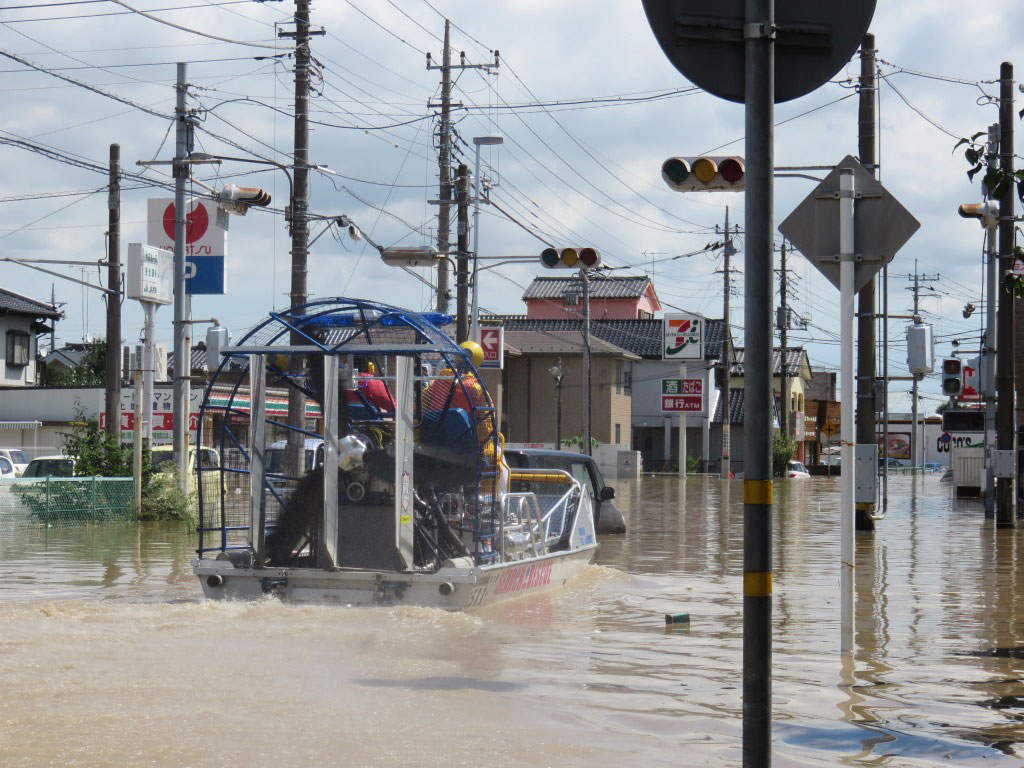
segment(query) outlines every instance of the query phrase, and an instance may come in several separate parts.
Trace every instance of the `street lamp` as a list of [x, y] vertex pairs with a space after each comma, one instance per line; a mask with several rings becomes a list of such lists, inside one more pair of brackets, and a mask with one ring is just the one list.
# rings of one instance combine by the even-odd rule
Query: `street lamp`
[[480, 339], [479, 324], [478, 283], [479, 208], [481, 195], [480, 172], [480, 149], [481, 145], [495, 146], [503, 143], [503, 137], [499, 135], [473, 137], [475, 148], [474, 193], [473, 250], [472, 300], [471, 315], [471, 327], [470, 332], [471, 338], [479, 343]]
[[559, 356], [555, 365], [550, 368], [549, 372], [554, 377], [555, 381], [556, 413], [556, 450], [561, 450], [561, 388], [563, 377], [563, 371], [561, 365], [561, 361]]

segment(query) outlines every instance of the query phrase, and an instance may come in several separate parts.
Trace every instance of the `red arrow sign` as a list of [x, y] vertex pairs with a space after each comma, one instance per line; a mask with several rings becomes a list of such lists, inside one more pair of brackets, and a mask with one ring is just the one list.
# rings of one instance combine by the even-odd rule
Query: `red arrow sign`
[[484, 354], [482, 367], [499, 368], [503, 367], [503, 328], [488, 328], [480, 330], [480, 343]]

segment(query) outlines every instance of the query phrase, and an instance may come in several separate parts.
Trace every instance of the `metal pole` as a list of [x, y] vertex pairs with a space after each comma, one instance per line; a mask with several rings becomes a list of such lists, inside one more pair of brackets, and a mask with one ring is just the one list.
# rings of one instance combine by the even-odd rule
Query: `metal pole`
[[[687, 450], [686, 428], [687, 426], [687, 413], [682, 411], [679, 414], [678, 459], [678, 476], [685, 479], [686, 472]], [[681, 381], [687, 377], [687, 364], [680, 364], [679, 374]]]
[[773, 183], [774, 43], [774, 0], [745, 0], [745, 154], [747, 162], [747, 186], [745, 194], [745, 324], [744, 525], [743, 674], [743, 768], [768, 767], [771, 763], [771, 742], [772, 560], [771, 553], [773, 496], [771, 450], [772, 439], [773, 267]]
[[[438, 218], [437, 249], [439, 253], [447, 253], [449, 248], [450, 209], [451, 197], [450, 160], [450, 134], [451, 80], [450, 23], [446, 18], [445, 26], [442, 61], [441, 113], [438, 162], [439, 166], [440, 199]], [[437, 266], [436, 308], [438, 312], [444, 313], [448, 312], [449, 290], [448, 259], [440, 259]]]
[[469, 267], [468, 238], [468, 202], [469, 190], [468, 167], [464, 164], [459, 164], [457, 172], [457, 252], [457, 308], [456, 341], [461, 343], [469, 338], [469, 296], [468, 273]]
[[584, 446], [583, 453], [589, 456], [592, 452], [591, 417], [591, 355], [590, 332], [590, 294], [589, 277], [587, 269], [580, 269], [580, 275], [583, 287], [583, 336], [584, 340], [583, 357], [583, 438]]
[[[310, 37], [309, 24], [310, 0], [295, 0], [295, 109], [293, 133], [293, 169], [291, 211], [291, 263], [290, 302], [292, 307], [304, 305], [308, 300], [308, 270], [309, 190], [308, 171], [309, 163], [308, 140]], [[306, 397], [297, 387], [290, 387], [288, 398], [288, 423], [292, 428], [288, 433], [285, 455], [285, 469], [293, 478], [304, 475], [304, 435], [296, 430], [305, 428]], [[290, 355], [289, 374], [297, 379], [305, 373], [305, 358], [301, 355]], [[301, 335], [293, 331], [289, 342], [295, 346], [306, 342]]]
[[981, 368], [981, 391], [985, 401], [984, 441], [986, 464], [985, 511], [986, 517], [994, 517], [996, 513], [994, 454], [996, 427], [996, 356], [997, 326], [996, 307], [998, 260], [996, 245], [997, 222], [993, 221], [992, 226], [986, 228], [986, 250], [988, 261], [987, 277], [986, 336], [982, 349], [983, 361]]
[[840, 177], [840, 248], [841, 358], [841, 472], [840, 476], [841, 498], [840, 514], [841, 530], [841, 652], [852, 652], [854, 641], [854, 528], [855, 524], [854, 493], [855, 480], [854, 463], [855, 424], [854, 419], [854, 338], [855, 324], [854, 313], [855, 281], [854, 198], [855, 191], [853, 169], [843, 168]]
[[[176, 149], [173, 167], [175, 181], [174, 262], [174, 295], [173, 310], [174, 350], [173, 397], [172, 411], [173, 423], [173, 454], [183, 493], [187, 493], [187, 451], [185, 445], [185, 426], [183, 421], [185, 390], [185, 377], [188, 372], [186, 360], [188, 355], [185, 348], [186, 325], [185, 321], [185, 230], [186, 222], [185, 199], [185, 184], [189, 171], [186, 159], [188, 152], [188, 127], [186, 109], [186, 63], [177, 63], [176, 101]], [[152, 350], [150, 345], [146, 374], [152, 382]], [[147, 406], [147, 414], [151, 408], [151, 399]]]
[[882, 499], [883, 513], [887, 509], [889, 438], [889, 403], [888, 398], [889, 376], [888, 364], [889, 360], [889, 342], [888, 325], [889, 319], [888, 306], [889, 288], [888, 273], [888, 264], [883, 269], [883, 324], [882, 328], [883, 340], [882, 356], [883, 360], [883, 402], [884, 406], [882, 452], [883, 467], [882, 480]]
[[[1015, 292], [1003, 288], [999, 293], [998, 322], [996, 442], [999, 452], [1010, 451], [1008, 464], [1013, 469], [1010, 476], [1001, 473], [997, 480], [996, 496], [997, 500], [996, 521], [997, 527], [1014, 527], [1016, 520], [1016, 484], [1015, 375]], [[1003, 61], [1000, 70], [1000, 166], [1005, 176], [1012, 177], [1014, 170], [1014, 141], [1013, 64]], [[999, 244], [999, 266], [1001, 275], [1013, 270], [1014, 264], [1014, 206], [1015, 184], [1009, 182], [1000, 200]]]
[[110, 145], [108, 207], [108, 275], [107, 288], [114, 293], [106, 294], [107, 310], [106, 321], [106, 377], [105, 407], [106, 433], [115, 440], [120, 440], [121, 361], [120, 253], [120, 146], [115, 143]]
[[731, 257], [735, 252], [732, 242], [729, 224], [729, 206], [725, 211], [723, 283], [723, 318], [724, 334], [721, 354], [722, 364], [722, 380], [721, 387], [722, 411], [720, 477], [729, 480], [731, 473], [730, 373], [731, 363], [730, 297], [731, 289]]
[[[156, 305], [148, 301], [141, 302], [144, 314], [143, 349], [143, 427], [143, 438], [147, 441], [147, 445], [152, 444], [152, 425], [154, 375], [154, 333]], [[177, 360], [174, 367], [177, 371]]]
[[[859, 445], [877, 446], [875, 418], [875, 383], [876, 377], [875, 352], [876, 279], [872, 277], [858, 294], [857, 347], [857, 397], [855, 442]], [[861, 164], [872, 166], [871, 173], [876, 162], [875, 141], [876, 132], [875, 93], [875, 43], [873, 34], [866, 33], [861, 48], [861, 70], [859, 87], [858, 134], [858, 153]], [[871, 515], [876, 507], [876, 501], [856, 503], [855, 522], [857, 529], [874, 531], [874, 522]], [[872, 474], [858, 485], [876, 486], [877, 460], [854, 470]]]
[[141, 509], [142, 475], [143, 431], [142, 424], [143, 382], [141, 372], [136, 368], [133, 372], [134, 399], [133, 450], [134, 504], [136, 515], [140, 515]]
[[479, 318], [478, 273], [479, 239], [479, 214], [481, 187], [480, 180], [480, 166], [481, 144], [475, 142], [475, 155], [473, 181], [474, 210], [473, 215], [473, 260], [470, 338], [479, 344], [480, 340]]
[[780, 331], [780, 430], [783, 436], [789, 437], [790, 433], [789, 424], [790, 400], [788, 390], [787, 363], [788, 330], [787, 301], [787, 251], [785, 238], [781, 245], [780, 271], [780, 307], [781, 311], [779, 327]]
[[[561, 399], [562, 381], [562, 375], [560, 374], [555, 379], [556, 409], [556, 450], [561, 450], [562, 432], [562, 403]], [[561, 372], [561, 361], [559, 357], [556, 362], [556, 366]]]

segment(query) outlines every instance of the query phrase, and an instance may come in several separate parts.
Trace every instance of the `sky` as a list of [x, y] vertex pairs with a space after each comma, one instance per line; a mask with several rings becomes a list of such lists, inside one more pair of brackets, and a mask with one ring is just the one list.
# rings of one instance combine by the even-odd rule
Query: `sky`
[[[503, 0], [321, 0], [312, 7], [315, 63], [309, 162], [330, 170], [311, 174], [311, 211], [327, 216], [345, 215], [381, 245], [427, 245], [436, 237], [437, 162], [436, 137], [440, 73], [426, 68], [426, 53], [440, 62], [445, 17], [451, 20], [455, 61], [484, 65], [500, 50], [498, 68], [457, 71], [453, 90], [456, 160], [473, 167], [473, 136], [503, 134], [504, 144], [480, 153], [493, 204], [481, 206], [480, 253], [485, 256], [534, 256], [547, 244], [596, 246], [613, 274], [651, 274], [665, 309], [722, 315], [721, 249], [707, 252], [726, 216], [742, 226], [744, 203], [740, 193], [677, 193], [664, 186], [659, 166], [670, 155], [743, 154], [743, 107], [697, 90], [663, 57], [637, 0]], [[189, 107], [200, 110], [195, 151], [289, 163], [292, 144], [293, 64], [287, 37], [294, 3], [245, 0], [14, 0], [0, 6], [0, 86], [6, 106], [0, 113], [0, 257], [94, 261], [104, 257], [107, 225], [106, 167], [110, 143], [119, 143], [124, 170], [141, 176], [122, 183], [122, 244], [145, 241], [147, 198], [171, 196], [167, 166], [138, 167], [137, 162], [172, 158], [175, 62], [188, 62]], [[911, 274], [923, 274], [921, 312], [934, 329], [937, 359], [950, 355], [954, 338], [976, 349], [982, 305], [982, 231], [976, 222], [957, 218], [957, 204], [981, 200], [980, 183], [969, 181], [958, 141], [995, 123], [1000, 62], [1024, 63], [1024, 7], [1016, 0], [994, 0], [975, 10], [949, 0], [880, 0], [872, 21], [881, 72], [879, 151], [881, 182], [922, 224], [889, 267], [889, 312], [902, 315], [911, 309]], [[274, 197], [269, 209], [230, 219], [226, 296], [195, 297], [193, 316], [216, 317], [237, 336], [288, 301], [290, 241], [282, 215], [289, 188], [283, 173], [269, 166], [234, 162], [196, 170], [197, 177], [210, 187], [230, 183], [262, 187]], [[857, 150], [856, 59], [820, 89], [775, 108], [775, 165], [831, 165]], [[354, 242], [314, 224], [308, 281], [311, 298], [345, 295], [426, 310], [434, 304], [431, 270], [404, 271], [383, 265], [366, 240]], [[809, 327], [790, 332], [790, 344], [805, 344], [814, 370], [837, 370], [839, 359], [838, 291], [797, 253], [790, 259], [790, 302]], [[67, 317], [58, 324], [58, 344], [106, 333], [101, 293], [9, 262], [0, 262], [0, 286], [48, 302], [52, 285]], [[486, 269], [479, 281], [483, 312], [523, 312], [521, 294], [542, 268], [532, 261]], [[781, 177], [775, 181], [775, 226], [813, 189], [814, 181]], [[890, 373], [906, 375], [905, 320], [890, 323]], [[743, 233], [731, 306], [734, 338], [743, 341]], [[143, 318], [138, 304], [124, 302], [124, 342], [136, 343]], [[937, 373], [921, 384], [926, 411], [943, 402]], [[157, 339], [171, 346], [171, 307], [157, 313]], [[892, 409], [909, 410], [906, 381], [891, 386]], [[97, 267], [57, 267], [58, 273], [97, 282]], [[84, 169], [39, 153], [38, 149], [86, 162]], [[961, 314], [968, 301], [979, 309], [968, 321]]]

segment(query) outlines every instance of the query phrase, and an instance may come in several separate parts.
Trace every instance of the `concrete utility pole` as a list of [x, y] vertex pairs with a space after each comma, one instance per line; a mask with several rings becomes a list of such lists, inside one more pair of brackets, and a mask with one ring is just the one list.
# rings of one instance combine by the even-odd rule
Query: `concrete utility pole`
[[108, 290], [112, 292], [105, 295], [107, 306], [105, 376], [106, 380], [105, 405], [105, 432], [113, 439], [120, 441], [121, 358], [120, 249], [120, 147], [116, 143], [110, 145], [109, 167], [107, 255], [108, 267]]
[[[291, 279], [289, 296], [292, 307], [307, 303], [308, 295], [309, 179], [308, 175], [309, 163], [308, 141], [310, 38], [312, 34], [324, 34], [323, 30], [309, 31], [310, 0], [295, 0], [295, 32], [281, 30], [278, 34], [283, 38], [293, 37], [295, 41], [295, 102], [293, 164], [291, 209]], [[284, 465], [292, 476], [301, 476], [304, 471], [304, 434], [289, 429]], [[297, 388], [291, 387], [289, 391], [288, 410], [288, 424], [294, 428], [303, 429], [305, 424], [306, 397]], [[291, 355], [288, 372], [294, 376], [301, 376], [304, 371], [304, 358], [299, 355]], [[299, 334], [292, 332], [290, 344], [301, 344], [305, 341]]]
[[[440, 191], [437, 240], [437, 251], [443, 255], [449, 252], [450, 210], [452, 200], [451, 167], [451, 123], [450, 116], [451, 106], [452, 70], [477, 69], [489, 70], [492, 66], [497, 67], [499, 63], [499, 54], [496, 50], [494, 64], [467, 64], [464, 51], [460, 53], [460, 63], [453, 65], [451, 61], [450, 34], [450, 21], [446, 18], [441, 65], [433, 65], [431, 53], [427, 52], [427, 70], [440, 69], [442, 75], [440, 103], [427, 103], [430, 109], [440, 107], [439, 144], [438, 162]], [[449, 285], [448, 260], [443, 258], [438, 261], [436, 296], [436, 308], [438, 312], [447, 313], [450, 296]]]
[[[911, 454], [911, 462], [913, 469], [921, 466], [918, 461], [918, 436], [917, 429], [919, 413], [918, 398], [919, 377], [915, 377], [912, 386], [912, 425], [910, 438]], [[913, 314], [915, 318], [919, 317], [920, 287], [922, 283], [939, 280], [939, 274], [929, 276], [918, 272], [916, 258], [914, 275], [907, 275], [907, 279], [913, 281], [913, 285], [906, 289], [913, 292]]]
[[778, 325], [780, 333], [780, 429], [783, 436], [789, 437], [791, 433], [789, 422], [789, 405], [787, 365], [788, 325], [787, 285], [788, 279], [786, 242], [784, 238], [781, 246], [780, 273], [780, 308]]
[[176, 122], [176, 150], [172, 168], [175, 184], [174, 255], [173, 265], [174, 281], [173, 311], [174, 357], [172, 418], [173, 416], [173, 455], [183, 493], [188, 494], [188, 478], [187, 473], [188, 459], [186, 443], [187, 427], [184, 417], [188, 395], [187, 380], [189, 373], [190, 351], [185, 349], [186, 328], [185, 307], [185, 228], [186, 224], [185, 197], [185, 183], [189, 175], [188, 154], [192, 127], [188, 120], [186, 108], [187, 85], [186, 80], [187, 64], [179, 62], [177, 68], [175, 118]]
[[732, 242], [732, 234], [729, 223], [729, 209], [727, 205], [725, 215], [723, 256], [724, 254], [723, 275], [723, 341], [721, 355], [722, 378], [721, 383], [722, 417], [720, 477], [728, 480], [731, 474], [730, 419], [730, 402], [731, 334], [730, 328], [731, 258], [736, 252]]
[[456, 195], [457, 201], [457, 307], [456, 340], [460, 344], [469, 338], [469, 249], [468, 215], [469, 195], [469, 173], [467, 164], [459, 164]]
[[[876, 408], [875, 397], [876, 365], [875, 361], [876, 277], [872, 277], [858, 292], [857, 382], [856, 445], [877, 446], [875, 419]], [[861, 70], [859, 87], [858, 134], [858, 153], [860, 161], [875, 176], [876, 153], [875, 74], [876, 70], [874, 34], [866, 33], [861, 46]], [[876, 506], [875, 502], [858, 502], [855, 506], [855, 525], [858, 530], [874, 530], [874, 522], [871, 516]], [[877, 473], [877, 460], [861, 470]]]
[[[997, 527], [1014, 527], [1016, 519], [1016, 457], [1014, 348], [1015, 342], [1015, 309], [1016, 297], [1014, 291], [999, 287], [997, 330], [998, 347], [997, 353], [996, 446], [997, 450], [996, 521]], [[1000, 167], [1006, 177], [1012, 177], [1014, 170], [1014, 141], [1013, 64], [1003, 61], [1000, 70], [1000, 100], [999, 105], [1000, 141]], [[999, 268], [1002, 276], [1014, 268], [1014, 207], [1015, 184], [1009, 182], [1000, 200], [999, 243]]]

